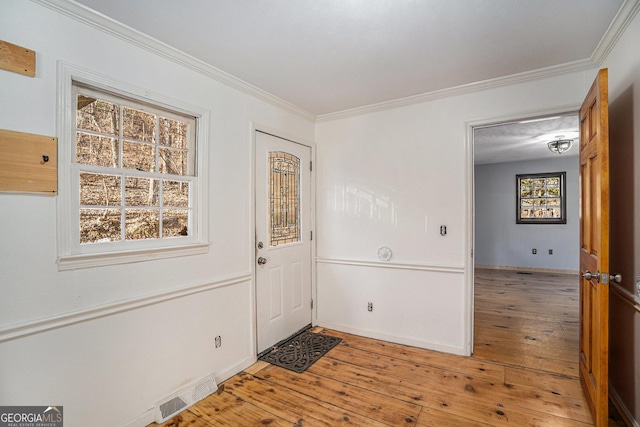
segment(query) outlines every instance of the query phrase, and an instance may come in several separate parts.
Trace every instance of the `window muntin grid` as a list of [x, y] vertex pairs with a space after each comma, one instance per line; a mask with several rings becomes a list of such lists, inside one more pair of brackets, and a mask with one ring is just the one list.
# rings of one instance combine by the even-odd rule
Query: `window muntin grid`
[[566, 223], [566, 213], [565, 190], [566, 172], [535, 174], [517, 175], [517, 204], [516, 208], [517, 214], [516, 222], [520, 224], [530, 223], [543, 224], [562, 224]]
[[79, 244], [116, 242], [189, 236], [193, 226], [192, 183], [195, 178], [195, 117], [181, 115], [158, 108], [83, 87], [76, 87], [75, 148], [75, 162], [78, 167], [80, 200], [79, 213]]

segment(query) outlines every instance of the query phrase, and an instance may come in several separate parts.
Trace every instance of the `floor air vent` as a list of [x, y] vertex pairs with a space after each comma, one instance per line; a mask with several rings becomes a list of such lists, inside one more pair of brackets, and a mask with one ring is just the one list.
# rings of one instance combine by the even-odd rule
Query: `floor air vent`
[[[190, 405], [178, 396], [176, 396], [168, 401], [161, 404], [158, 406], [159, 413], [155, 420], [158, 422], [164, 422], [175, 414], [180, 412]], [[158, 421], [158, 415], [161, 418]]]
[[217, 390], [217, 385], [213, 376], [209, 376], [204, 379], [169, 397], [161, 402], [156, 404], [156, 414], [155, 418], [157, 423], [162, 423], [211, 394]]

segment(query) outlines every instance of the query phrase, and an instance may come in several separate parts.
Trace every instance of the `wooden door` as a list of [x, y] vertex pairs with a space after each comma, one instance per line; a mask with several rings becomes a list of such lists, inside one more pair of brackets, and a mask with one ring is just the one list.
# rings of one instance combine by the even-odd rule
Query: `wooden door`
[[255, 201], [256, 205], [256, 299], [257, 345], [259, 354], [311, 324], [312, 317], [311, 294], [311, 188], [310, 147], [261, 132], [256, 131]]
[[582, 274], [580, 290], [580, 358], [579, 362], [580, 380], [592, 413], [596, 426], [606, 426], [608, 422], [608, 380], [609, 268], [609, 151], [608, 128], [608, 79], [607, 68], [599, 72], [580, 110], [580, 149], [581, 233], [580, 270]]

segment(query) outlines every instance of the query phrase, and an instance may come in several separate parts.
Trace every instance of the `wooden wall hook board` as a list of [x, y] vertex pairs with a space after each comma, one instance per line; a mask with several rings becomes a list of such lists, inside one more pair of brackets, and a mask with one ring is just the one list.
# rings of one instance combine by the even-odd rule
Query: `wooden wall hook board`
[[36, 67], [36, 53], [32, 50], [0, 40], [0, 69], [3, 69], [31, 77], [35, 77]]
[[31, 134], [0, 129], [0, 192], [16, 192], [57, 194], [57, 138], [53, 137]]

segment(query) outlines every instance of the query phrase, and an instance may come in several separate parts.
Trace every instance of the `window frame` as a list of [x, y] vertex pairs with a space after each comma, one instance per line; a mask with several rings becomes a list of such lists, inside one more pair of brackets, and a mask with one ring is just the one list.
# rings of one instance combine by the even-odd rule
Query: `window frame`
[[[566, 224], [566, 172], [554, 172], [550, 173], [516, 174], [516, 224]], [[521, 215], [522, 204], [521, 195], [521, 184], [522, 180], [533, 179], [546, 179], [549, 178], [559, 178], [560, 182], [559, 184], [560, 212], [560, 218], [523, 218]]]
[[[209, 111], [111, 78], [97, 73], [59, 62], [58, 67], [58, 124], [59, 190], [57, 208], [58, 257], [58, 271], [127, 263], [205, 253], [209, 250], [206, 214], [208, 181], [206, 163], [208, 156], [208, 135]], [[129, 100], [135, 105], [148, 105], [158, 110], [173, 112], [179, 116], [195, 117], [195, 138], [193, 150], [195, 156], [193, 175], [180, 176], [190, 183], [190, 203], [191, 207], [190, 234], [179, 238], [165, 238], [84, 244], [80, 244], [80, 200], [79, 183], [80, 171], [90, 171], [91, 166], [75, 163], [76, 129], [76, 87], [86, 88], [98, 95], [102, 93], [125, 101]]]

